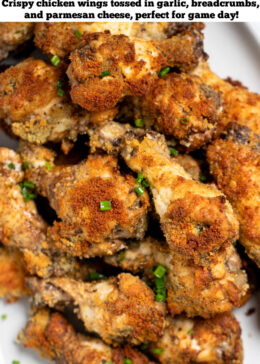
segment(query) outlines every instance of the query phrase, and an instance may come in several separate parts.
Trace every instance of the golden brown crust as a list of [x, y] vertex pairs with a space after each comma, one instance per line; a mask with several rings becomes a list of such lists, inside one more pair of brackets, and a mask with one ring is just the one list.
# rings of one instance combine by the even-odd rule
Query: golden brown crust
[[207, 149], [207, 158], [210, 165], [210, 169], [220, 189], [224, 192], [231, 203], [238, 218], [240, 225], [240, 242], [244, 245], [249, 256], [260, 266], [260, 227], [259, 222], [260, 210], [258, 200], [258, 196], [260, 188], [260, 168], [259, 137], [252, 133], [249, 128], [232, 125], [233, 130], [226, 139], [218, 139]]
[[159, 131], [163, 133], [167, 136], [176, 138], [180, 143], [189, 149], [197, 149], [210, 140], [220, 119], [222, 111], [222, 104], [220, 94], [215, 92], [213, 88], [207, 85], [197, 76], [174, 73], [156, 81], [154, 87], [141, 101], [140, 111], [146, 125], [153, 125]]
[[25, 284], [26, 271], [23, 256], [18, 250], [9, 249], [4, 247], [0, 247], [0, 297], [8, 300], [9, 303], [15, 301], [21, 297], [27, 296], [29, 292]]
[[125, 363], [125, 359], [130, 359], [132, 364], [153, 364], [153, 362], [147, 358], [144, 354], [130, 346], [131, 345], [127, 345], [122, 348], [114, 349], [113, 354], [113, 362], [116, 364], [123, 364]]

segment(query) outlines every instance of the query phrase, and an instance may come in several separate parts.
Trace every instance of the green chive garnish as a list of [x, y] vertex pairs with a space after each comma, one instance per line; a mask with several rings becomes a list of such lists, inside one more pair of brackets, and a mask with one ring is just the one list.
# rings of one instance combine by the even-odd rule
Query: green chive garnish
[[137, 195], [141, 196], [145, 191], [143, 187], [140, 185], [138, 185], [135, 189], [135, 193], [136, 191]]
[[163, 291], [156, 294], [155, 299], [156, 302], [165, 302], [166, 300], [166, 290], [164, 289]]
[[143, 179], [142, 184], [144, 187], [149, 187], [150, 186], [150, 182], [146, 179]]
[[110, 71], [109, 70], [101, 72], [100, 77], [102, 78], [110, 75]]
[[156, 348], [152, 349], [152, 351], [153, 353], [158, 355], [163, 353], [164, 350], [160, 348]]
[[165, 283], [164, 278], [159, 278], [155, 277], [155, 284], [157, 289], [159, 290], [163, 288], [165, 288]]
[[111, 201], [101, 201], [100, 204], [100, 211], [110, 211], [111, 209]]
[[20, 364], [20, 361], [14, 360], [13, 359], [12, 364]]
[[120, 253], [118, 261], [120, 262], [124, 260], [125, 260], [126, 254], [126, 253], [127, 252], [124, 251], [120, 252]]
[[14, 169], [15, 167], [13, 163], [9, 163], [8, 166], [9, 169]]
[[57, 67], [60, 63], [61, 62], [60, 58], [56, 55], [54, 55], [51, 59], [51, 63], [55, 66]]
[[52, 166], [51, 165], [48, 161], [47, 163], [46, 161], [45, 166], [50, 172], [52, 170]]
[[61, 97], [63, 97], [65, 93], [63, 89], [59, 88], [57, 91], [57, 95]]
[[141, 128], [144, 126], [143, 120], [140, 118], [136, 119], [135, 120], [135, 126]]
[[179, 154], [178, 150], [174, 149], [176, 148], [170, 147], [169, 150], [171, 155], [175, 157]]
[[56, 84], [57, 87], [60, 88], [65, 84], [61, 81], [57, 81]]
[[1, 318], [3, 321], [6, 320], [7, 316], [6, 314], [2, 314], [1, 317]]
[[77, 38], [81, 38], [82, 36], [82, 34], [78, 28], [75, 32], [75, 34]]
[[132, 364], [132, 360], [128, 358], [124, 358], [124, 364]]
[[24, 181], [23, 184], [23, 186], [27, 187], [31, 189], [33, 189], [35, 186], [35, 184], [29, 181]]
[[134, 248], [139, 248], [140, 247], [140, 243], [135, 242], [131, 242], [131, 246]]
[[141, 184], [144, 178], [144, 175], [142, 173], [138, 173], [138, 175], [136, 181], [138, 184]]
[[27, 202], [31, 200], [36, 198], [36, 195], [31, 191], [33, 190], [35, 186], [34, 183], [33, 183], [29, 181], [25, 181], [20, 183], [19, 184], [19, 185], [21, 189], [21, 193], [23, 197], [25, 202]]
[[187, 335], [188, 333], [189, 335], [194, 334], [194, 330], [191, 329], [187, 331]]
[[165, 76], [166, 74], [170, 72], [170, 67], [167, 66], [167, 67], [162, 68], [159, 73], [158, 76], [161, 78]]
[[154, 275], [158, 278], [162, 278], [165, 274], [167, 270], [163, 265], [158, 265], [153, 272]]
[[106, 278], [106, 276], [98, 272], [90, 272], [87, 277], [87, 279], [88, 281], [101, 280]]
[[28, 162], [23, 162], [22, 167], [23, 170], [25, 171], [29, 169], [29, 165]]
[[140, 347], [141, 350], [146, 350], [148, 348], [148, 344], [142, 344]]
[[180, 123], [183, 125], [187, 125], [189, 121], [189, 118], [187, 117], [182, 117], [184, 118], [180, 119]]
[[16, 30], [15, 34], [16, 32], [16, 34], [21, 33], [21, 30]]
[[200, 177], [200, 181], [203, 182], [205, 182], [207, 178], [205, 177], [207, 176], [201, 175]]

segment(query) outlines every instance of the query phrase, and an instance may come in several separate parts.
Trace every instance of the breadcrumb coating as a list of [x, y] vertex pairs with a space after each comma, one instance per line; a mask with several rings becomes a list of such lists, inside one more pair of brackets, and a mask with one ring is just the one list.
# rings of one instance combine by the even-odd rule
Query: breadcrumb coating
[[116, 277], [98, 282], [88, 283], [79, 282], [68, 278], [56, 278], [45, 280], [41, 280], [34, 278], [27, 278], [28, 285], [34, 293], [34, 303], [38, 305], [46, 305], [60, 309], [68, 305], [73, 305], [79, 317], [84, 323], [86, 330], [97, 333], [106, 343], [115, 345], [122, 343], [126, 340], [135, 345], [141, 344], [142, 342], [155, 341], [161, 336], [164, 325], [165, 307], [164, 303], [155, 302], [153, 291], [142, 281], [139, 278], [127, 273], [122, 273]]
[[238, 219], [240, 226], [240, 235], [239, 239], [240, 243], [244, 245], [247, 253], [256, 263], [260, 268], [260, 209], [259, 202], [260, 180], [260, 138], [247, 127], [236, 124], [231, 124], [229, 133], [223, 139], [219, 139], [213, 142], [207, 149], [207, 159], [210, 166], [210, 170], [214, 177], [218, 186], [226, 195], [233, 207]]

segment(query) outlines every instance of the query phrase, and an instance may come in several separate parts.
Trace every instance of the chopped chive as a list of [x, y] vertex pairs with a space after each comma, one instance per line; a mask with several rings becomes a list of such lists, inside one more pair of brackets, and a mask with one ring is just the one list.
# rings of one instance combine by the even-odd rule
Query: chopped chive
[[100, 77], [102, 78], [110, 75], [110, 71], [108, 70], [101, 72]]
[[75, 32], [75, 34], [77, 38], [81, 38], [82, 36], [82, 34], [78, 28]]
[[46, 161], [45, 166], [47, 169], [47, 170], [51, 171], [52, 169], [52, 167], [50, 163], [48, 161], [47, 163]]
[[157, 302], [165, 302], [166, 300], [166, 296], [167, 295], [158, 293], [157, 295], [156, 293], [155, 300]]
[[136, 242], [131, 242], [131, 246], [134, 248], [139, 248], [140, 247], [140, 243]]
[[149, 187], [150, 186], [150, 182], [146, 179], [143, 179], [142, 184], [144, 187]]
[[13, 359], [12, 364], [20, 364], [20, 361], [14, 360]]
[[55, 66], [57, 67], [60, 63], [61, 62], [60, 58], [56, 55], [54, 55], [51, 59], [51, 63]]
[[189, 118], [187, 117], [182, 117], [184, 118], [180, 119], [180, 123], [183, 125], [187, 125], [189, 121]]
[[174, 149], [176, 148], [170, 147], [169, 150], [171, 155], [176, 157], [179, 153], [178, 150]]
[[63, 97], [65, 93], [63, 89], [59, 88], [57, 91], [57, 95], [61, 97]]
[[167, 66], [167, 67], [162, 68], [159, 73], [158, 76], [161, 78], [165, 76], [166, 74], [170, 72], [170, 67]]
[[138, 184], [141, 184], [144, 178], [144, 175], [142, 173], [138, 173], [138, 175], [136, 181]]
[[136, 119], [135, 120], [135, 126], [141, 128], [144, 126], [143, 120], [140, 118]]
[[132, 360], [128, 358], [124, 358], [124, 364], [132, 364]]
[[98, 272], [90, 272], [87, 277], [87, 279], [88, 281], [101, 280], [105, 278], [106, 278], [106, 276]]
[[6, 320], [7, 316], [7, 314], [3, 314], [2, 313], [1, 318], [3, 321]]
[[187, 331], [187, 335], [188, 333], [189, 335], [194, 334], [194, 330], [191, 329]]
[[148, 344], [142, 344], [140, 347], [141, 350], [146, 350], [148, 348]]
[[35, 184], [29, 181], [28, 181], [21, 182], [24, 184], [22, 185], [31, 189], [35, 188]]
[[201, 175], [199, 179], [200, 179], [201, 182], [205, 182], [207, 178], [205, 177], [207, 176]]
[[15, 34], [16, 32], [16, 34], [21, 33], [21, 30], [16, 30]]
[[103, 361], [99, 363], [101, 364], [114, 364], [114, 362], [107, 361], [103, 362]]
[[124, 260], [125, 260], [126, 254], [126, 253], [127, 252], [124, 251], [120, 252], [120, 253], [118, 261], [120, 262]]
[[165, 288], [165, 283], [164, 278], [159, 278], [155, 277], [155, 281], [156, 289], [159, 290], [163, 288]]
[[8, 166], [9, 169], [14, 169], [15, 167], [16, 166], [12, 163], [9, 163]]
[[110, 211], [111, 209], [111, 201], [101, 201], [100, 204], [100, 211]]
[[163, 265], [158, 265], [153, 272], [154, 275], [158, 278], [162, 278], [165, 274], [167, 270]]
[[152, 351], [153, 353], [158, 355], [163, 353], [164, 350], [160, 348], [156, 348], [152, 349]]
[[22, 167], [23, 170], [25, 171], [29, 169], [29, 165], [28, 162], [24, 161], [26, 162], [23, 162]]
[[57, 87], [60, 88], [64, 85], [64, 82], [60, 81], [57, 81], [56, 84]]
[[143, 187], [140, 185], [138, 185], [135, 189], [135, 193], [136, 191], [137, 195], [141, 196], [145, 191]]

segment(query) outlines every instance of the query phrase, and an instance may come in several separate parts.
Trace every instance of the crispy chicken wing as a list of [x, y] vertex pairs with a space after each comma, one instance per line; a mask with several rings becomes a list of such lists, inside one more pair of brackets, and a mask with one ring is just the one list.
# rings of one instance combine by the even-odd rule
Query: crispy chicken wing
[[[121, 239], [132, 238], [142, 239], [147, 227], [147, 212], [149, 205], [148, 193], [139, 196], [135, 193], [136, 181], [131, 175], [124, 176], [120, 173], [116, 157], [107, 156], [89, 156], [87, 160], [71, 166], [54, 166], [54, 153], [45, 148], [26, 144], [21, 149], [23, 158], [29, 163], [30, 168], [27, 172], [28, 177], [33, 182], [40, 193], [48, 198], [51, 205], [61, 220], [55, 222], [53, 227], [48, 229], [48, 239], [60, 249], [64, 249], [73, 255], [86, 256], [112, 254], [125, 246]], [[100, 205], [101, 201], [109, 201], [111, 205], [107, 211], [102, 211]], [[97, 244], [92, 249], [91, 244]]]
[[34, 23], [30, 22], [1, 22], [0, 25], [0, 62], [8, 56], [9, 52], [13, 51], [21, 45], [30, 39], [33, 35]]
[[[24, 173], [20, 156], [15, 152], [9, 149], [1, 147], [0, 152], [0, 240], [5, 246], [12, 247], [19, 249], [23, 254], [27, 270], [32, 274], [36, 274], [42, 277], [53, 275], [62, 275], [69, 272], [78, 276], [78, 263], [72, 258], [56, 252], [51, 249], [46, 240], [46, 235], [47, 225], [38, 213], [36, 206], [33, 200], [28, 201], [25, 199], [31, 195], [26, 194], [26, 187], [22, 183], [24, 177]], [[26, 182], [31, 185], [31, 180]]]
[[25, 347], [36, 349], [42, 357], [46, 357], [51, 360], [55, 360], [56, 363], [69, 364], [99, 364], [105, 362], [111, 362], [112, 358], [112, 350], [109, 346], [105, 344], [99, 339], [90, 337], [76, 333], [74, 329], [62, 315], [56, 312], [52, 313], [47, 309], [42, 309], [37, 312], [31, 317], [26, 326], [20, 333], [18, 339]]
[[25, 281], [26, 271], [23, 256], [18, 250], [4, 247], [0, 247], [0, 298], [5, 298], [10, 302], [15, 301], [21, 297], [28, 295], [28, 290], [25, 285]]
[[211, 319], [205, 320], [200, 318], [190, 319], [183, 317], [179, 317], [173, 318], [167, 317], [166, 324], [166, 328], [163, 337], [155, 344], [149, 347], [149, 349], [160, 364], [192, 364], [196, 363], [223, 364], [242, 364], [243, 360], [243, 349], [241, 339], [241, 330], [238, 322], [232, 313], [229, 312], [224, 314], [218, 315]]
[[167, 268], [167, 273], [165, 277], [167, 292], [167, 305], [169, 310], [172, 315], [179, 314], [184, 312], [189, 316], [194, 316], [199, 315], [205, 317], [209, 317], [217, 313], [225, 312], [236, 306], [239, 306], [248, 289], [247, 278], [245, 272], [241, 270], [241, 261], [233, 245], [221, 250], [216, 254], [210, 256], [204, 265], [197, 265], [177, 254], [173, 254], [166, 244], [151, 238], [147, 238], [141, 242], [133, 242], [128, 249], [121, 253], [104, 258], [108, 264], [120, 267], [124, 270], [135, 273], [143, 273], [149, 280], [153, 280], [154, 276], [152, 272], [153, 267], [160, 264]]
[[66, 57], [69, 53], [78, 48], [84, 43], [84, 36], [88, 34], [99, 32], [110, 31], [112, 35], [123, 34], [127, 36], [151, 40], [162, 40], [176, 34], [194, 31], [201, 32], [204, 26], [202, 23], [178, 23], [156, 22], [152, 23], [132, 22], [86, 22], [74, 23], [67, 22], [59, 23], [61, 22], [51, 23], [44, 22], [42, 23], [38, 23], [35, 28], [35, 44], [44, 51], [42, 52], [52, 55], [56, 55], [62, 58]]
[[88, 125], [92, 123], [94, 124], [108, 120], [112, 120], [117, 110], [108, 110], [102, 113], [97, 112], [91, 114], [81, 110], [72, 104], [66, 90], [66, 85], [64, 91], [61, 85], [64, 80], [62, 71], [62, 67], [55, 67], [47, 64], [43, 61], [30, 58], [21, 63], [9, 68], [4, 72], [0, 74], [0, 115], [11, 128], [14, 134], [28, 141], [39, 144], [45, 143], [48, 141], [57, 142], [67, 138], [75, 141], [78, 133], [85, 133]]
[[35, 304], [41, 305], [42, 304], [61, 309], [65, 306], [70, 305], [76, 306], [75, 310], [77, 311], [79, 317], [84, 323], [86, 330], [98, 333], [105, 342], [109, 344], [116, 344], [121, 343], [127, 340], [135, 345], [143, 342], [152, 341], [157, 341], [162, 334], [164, 323], [165, 308], [164, 303], [154, 301], [154, 293], [147, 285], [138, 278], [126, 273], [119, 274], [119, 276], [98, 282], [88, 283], [79, 282], [68, 278], [56, 278], [45, 280], [41, 280], [34, 278], [28, 278], [28, 285], [35, 294], [34, 299]]
[[202, 37], [200, 32], [195, 33], [191, 32], [174, 36], [163, 41], [153, 41], [144, 39], [128, 37], [124, 35], [112, 35], [109, 33], [97, 33], [91, 34], [85, 37], [85, 46], [75, 50], [70, 56], [71, 62], [67, 72], [71, 85], [71, 93], [72, 101], [77, 104], [90, 111], [102, 110], [106, 110], [115, 106], [123, 97], [128, 95], [135, 96], [144, 96], [150, 90], [154, 83], [158, 78], [159, 71], [165, 66], [178, 67], [182, 70], [187, 71], [195, 67], [204, 54], [202, 47]]
[[220, 93], [216, 91], [197, 76], [186, 74], [181, 74], [171, 73], [165, 77], [158, 79], [148, 94], [143, 97], [139, 101], [135, 100], [134, 104], [138, 105], [134, 113], [142, 119], [146, 128], [153, 127], [164, 134], [167, 137], [173, 137], [182, 145], [189, 149], [197, 149], [209, 141], [210, 141], [222, 115], [223, 105]]
[[121, 144], [121, 154], [130, 168], [136, 172], [141, 173], [148, 179], [153, 197], [156, 211], [160, 218], [161, 226], [171, 250], [182, 254], [187, 257], [200, 258], [233, 242], [238, 238], [238, 223], [234, 215], [230, 204], [222, 193], [214, 185], [208, 185], [192, 180], [191, 176], [176, 162], [174, 158], [170, 158], [168, 147], [163, 136], [154, 132], [150, 132], [140, 135], [140, 131], [130, 130], [124, 135], [124, 125], [118, 127], [116, 123], [110, 123], [106, 126], [97, 129], [93, 135], [91, 145], [93, 150], [99, 147], [111, 151], [111, 144]]
[[210, 168], [219, 188], [225, 193], [232, 205], [240, 223], [240, 241], [245, 247], [248, 254], [257, 264], [260, 268], [260, 208], [259, 203], [260, 181], [260, 137], [245, 126], [241, 126], [237, 124], [233, 124], [227, 135], [222, 139], [218, 139], [209, 146], [207, 152], [207, 158]]
[[234, 82], [230, 80], [223, 80], [214, 73], [206, 62], [203, 62], [195, 69], [194, 73], [199, 76], [207, 84], [214, 88], [217, 92], [221, 92], [224, 103], [223, 117], [221, 119], [218, 127], [220, 131], [226, 128], [231, 121], [251, 128], [253, 132], [260, 134], [260, 125], [259, 121], [260, 107], [260, 95], [248, 91], [248, 89], [238, 82]]

